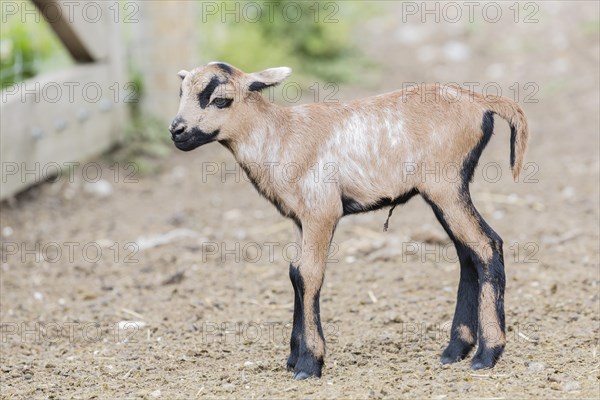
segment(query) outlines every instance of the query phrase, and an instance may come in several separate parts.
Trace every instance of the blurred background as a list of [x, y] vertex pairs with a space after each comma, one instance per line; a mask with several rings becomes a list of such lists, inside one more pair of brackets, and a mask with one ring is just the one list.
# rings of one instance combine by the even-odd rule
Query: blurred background
[[[596, 1], [478, 2], [342, 1], [81, 1], [2, 1], [0, 12], [1, 147], [0, 272], [1, 393], [16, 397], [323, 397], [459, 397], [554, 398], [597, 397], [599, 385], [599, 254], [600, 10]], [[284, 368], [293, 295], [287, 276], [292, 226], [258, 195], [227, 151], [215, 143], [186, 154], [173, 149], [167, 127], [178, 109], [179, 72], [217, 59], [249, 72], [285, 65], [295, 70], [289, 81], [263, 94], [282, 106], [321, 101], [344, 101], [426, 83], [459, 84], [485, 95], [502, 95], [518, 101], [528, 116], [532, 136], [521, 181], [513, 183], [509, 168], [509, 128], [497, 118], [495, 134], [483, 156], [471, 190], [477, 208], [504, 240], [507, 277], [506, 309], [509, 336], [506, 354], [494, 370], [478, 377], [464, 363], [449, 367], [438, 365], [454, 309], [459, 267], [450, 242], [425, 203], [417, 199], [396, 210], [387, 233], [381, 232], [388, 210], [345, 218], [339, 225], [322, 296], [322, 314], [329, 346], [325, 378], [305, 386], [292, 384]]]

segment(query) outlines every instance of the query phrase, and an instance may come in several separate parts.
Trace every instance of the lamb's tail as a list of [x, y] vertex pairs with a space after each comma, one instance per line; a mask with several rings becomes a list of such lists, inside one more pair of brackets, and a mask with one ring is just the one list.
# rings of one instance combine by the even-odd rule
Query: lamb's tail
[[485, 108], [495, 113], [507, 121], [511, 128], [511, 135], [510, 144], [511, 148], [510, 159], [513, 177], [516, 182], [524, 165], [524, 159], [527, 147], [529, 135], [528, 125], [526, 117], [521, 107], [514, 101], [505, 97], [498, 97], [491, 100], [481, 99]]

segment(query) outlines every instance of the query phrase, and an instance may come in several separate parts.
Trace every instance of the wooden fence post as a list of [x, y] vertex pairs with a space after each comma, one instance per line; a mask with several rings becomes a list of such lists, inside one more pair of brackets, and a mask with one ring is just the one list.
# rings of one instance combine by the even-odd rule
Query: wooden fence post
[[177, 111], [180, 82], [177, 72], [182, 69], [191, 69], [199, 65], [200, 55], [198, 26], [201, 22], [199, 12], [199, 2], [182, 0], [175, 1], [138, 1], [140, 8], [140, 22], [132, 26], [132, 41], [130, 45], [133, 62], [133, 68], [141, 73], [143, 79], [145, 92], [142, 102], [142, 109], [147, 113], [168, 124]]

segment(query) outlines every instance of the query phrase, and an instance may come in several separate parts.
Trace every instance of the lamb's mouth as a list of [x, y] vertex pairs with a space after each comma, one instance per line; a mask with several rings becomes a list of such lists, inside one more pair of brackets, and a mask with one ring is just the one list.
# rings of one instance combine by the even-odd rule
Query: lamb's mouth
[[179, 150], [186, 151], [190, 151], [198, 147], [211, 142], [215, 141], [219, 133], [219, 129], [209, 134], [202, 131], [199, 129], [195, 128], [188, 133], [185, 133], [183, 138], [174, 138], [172, 139], [175, 145]]

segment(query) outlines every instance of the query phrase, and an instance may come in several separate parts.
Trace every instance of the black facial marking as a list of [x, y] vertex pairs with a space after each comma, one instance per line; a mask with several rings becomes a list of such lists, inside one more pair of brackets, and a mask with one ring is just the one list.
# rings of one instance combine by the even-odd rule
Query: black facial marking
[[220, 132], [219, 130], [209, 133], [203, 131], [197, 128], [194, 128], [187, 132], [173, 139], [175, 145], [179, 150], [186, 151], [190, 151], [198, 147], [211, 142], [215, 141]]
[[213, 93], [216, 89], [222, 83], [218, 77], [214, 76], [203, 90], [198, 95], [198, 99], [200, 106], [202, 109], [206, 108], [209, 104], [210, 98]]
[[224, 72], [229, 75], [232, 75], [233, 71], [229, 65], [222, 63], [218, 63], [214, 65], [216, 66]]
[[384, 207], [401, 204], [405, 203], [418, 193], [417, 189], [413, 189], [394, 199], [388, 198], [383, 198], [372, 204], [365, 205], [361, 204], [355, 200], [344, 195], [343, 194], [341, 199], [343, 210], [344, 215], [348, 215], [352, 214], [368, 212], [376, 210]]
[[251, 91], [260, 91], [266, 88], [275, 85], [268, 85], [262, 82], [256, 81], [250, 84], [248, 90]]

